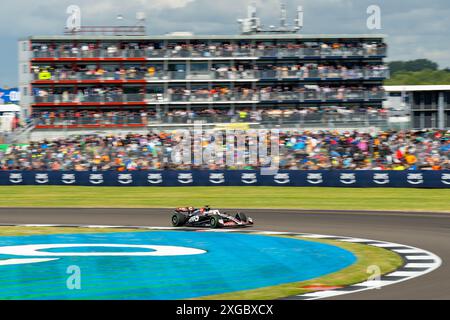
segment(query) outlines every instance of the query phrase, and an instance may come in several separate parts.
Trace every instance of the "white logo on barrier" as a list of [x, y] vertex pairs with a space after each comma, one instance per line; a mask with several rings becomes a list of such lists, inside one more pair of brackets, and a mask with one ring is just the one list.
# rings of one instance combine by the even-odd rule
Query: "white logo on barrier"
[[241, 177], [241, 181], [246, 184], [253, 184], [257, 182], [257, 177], [256, 173], [242, 173]]
[[421, 173], [409, 173], [407, 176], [407, 182], [414, 185], [423, 184], [424, 180], [423, 179], [423, 174]]
[[75, 174], [63, 174], [62, 177], [62, 182], [65, 184], [72, 184], [76, 182], [76, 179]]
[[373, 177], [373, 181], [377, 184], [378, 184], [382, 185], [390, 183], [390, 178], [388, 173], [375, 173]]
[[[38, 258], [10, 259], [0, 260], [0, 265], [10, 265], [34, 263], [57, 260], [61, 257], [78, 257], [101, 256], [117, 257], [142, 256], [178, 256], [203, 254], [207, 252], [203, 250], [188, 247], [172, 246], [150, 245], [109, 244], [32, 244], [30, 245], [21, 245], [0, 247], [0, 254], [27, 257], [47, 257], [45, 258]], [[100, 247], [111, 248], [141, 248], [153, 251], [131, 252], [47, 252], [42, 250], [48, 249], [69, 248], [77, 248], [79, 247], [91, 247], [96, 248]]]
[[356, 175], [353, 173], [341, 173], [340, 176], [340, 182], [344, 184], [354, 184], [356, 181]]
[[290, 177], [289, 173], [279, 173], [275, 175], [274, 180], [277, 184], [286, 184], [290, 183]]
[[154, 184], [158, 184], [162, 183], [163, 179], [162, 178], [162, 174], [158, 173], [156, 174], [148, 174], [147, 179], [149, 183]]
[[89, 182], [93, 184], [102, 184], [104, 182], [103, 175], [104, 174], [90, 174], [89, 177]]
[[121, 184], [129, 184], [133, 182], [133, 179], [132, 174], [119, 174], [118, 177], [118, 182]]
[[179, 182], [183, 184], [188, 184], [193, 182], [193, 178], [192, 173], [181, 173], [179, 174], [178, 175], [178, 182]]
[[217, 184], [221, 184], [225, 182], [225, 178], [224, 173], [210, 173], [209, 177], [209, 181], [212, 183]]
[[48, 183], [49, 180], [48, 175], [47, 173], [37, 173], [35, 177], [35, 181], [39, 184], [43, 184]]
[[442, 182], [443, 183], [447, 185], [450, 185], [450, 174], [442, 174], [441, 180]]
[[21, 173], [11, 173], [9, 176], [9, 181], [12, 183], [22, 183], [23, 181], [23, 177]]
[[309, 173], [307, 176], [307, 182], [311, 184], [318, 184], [323, 183], [323, 178], [322, 173]]

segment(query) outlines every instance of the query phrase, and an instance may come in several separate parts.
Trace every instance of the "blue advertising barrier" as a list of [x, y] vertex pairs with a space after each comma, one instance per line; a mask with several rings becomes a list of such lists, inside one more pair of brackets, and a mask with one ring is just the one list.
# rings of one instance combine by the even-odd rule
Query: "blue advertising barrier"
[[78, 172], [74, 171], [66, 172], [4, 171], [0, 171], [0, 185], [67, 185], [90, 186], [288, 186], [305, 187], [309, 186], [326, 187], [380, 187], [423, 188], [450, 188], [450, 171], [280, 171], [276, 174], [266, 175], [259, 171], [147, 171], [125, 172]]
[[17, 103], [20, 101], [20, 94], [18, 88], [5, 89], [1, 88], [0, 89], [0, 104]]

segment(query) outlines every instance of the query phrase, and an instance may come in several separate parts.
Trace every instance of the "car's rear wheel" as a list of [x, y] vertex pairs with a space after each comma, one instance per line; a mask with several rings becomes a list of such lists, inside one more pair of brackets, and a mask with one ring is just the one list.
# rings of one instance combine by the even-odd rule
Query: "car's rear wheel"
[[213, 216], [210, 218], [210, 222], [211, 228], [217, 228], [219, 227], [219, 223], [218, 218], [219, 217]]
[[243, 222], [247, 222], [247, 218], [245, 214], [240, 212], [236, 214], [236, 218]]
[[186, 216], [183, 214], [176, 212], [172, 217], [172, 225], [176, 227], [183, 226], [186, 222]]

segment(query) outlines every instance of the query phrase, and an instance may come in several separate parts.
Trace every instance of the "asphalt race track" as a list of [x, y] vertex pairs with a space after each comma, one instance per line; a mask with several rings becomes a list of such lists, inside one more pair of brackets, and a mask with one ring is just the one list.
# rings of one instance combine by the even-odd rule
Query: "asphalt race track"
[[[388, 212], [309, 211], [291, 210], [241, 210], [255, 219], [255, 229], [262, 230], [313, 233], [364, 238], [387, 241], [413, 246], [433, 252], [442, 259], [442, 266], [431, 273], [405, 282], [388, 286], [378, 290], [372, 290], [336, 297], [332, 299], [450, 299], [450, 213], [410, 213]], [[0, 208], [0, 224], [75, 224], [98, 225], [148, 226], [170, 226], [170, 209], [87, 209], [23, 208]], [[227, 210], [231, 212], [236, 210]]]

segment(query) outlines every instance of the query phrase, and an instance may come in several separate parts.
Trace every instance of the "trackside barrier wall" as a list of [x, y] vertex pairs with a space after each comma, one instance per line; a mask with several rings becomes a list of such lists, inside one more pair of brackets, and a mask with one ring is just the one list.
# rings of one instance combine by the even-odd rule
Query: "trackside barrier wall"
[[305, 187], [309, 186], [326, 187], [385, 187], [418, 188], [450, 188], [450, 171], [280, 171], [276, 174], [268, 175], [261, 174], [261, 171], [146, 171], [124, 172], [68, 172], [4, 171], [0, 171], [0, 185], [66, 185], [89, 186], [290, 186]]

